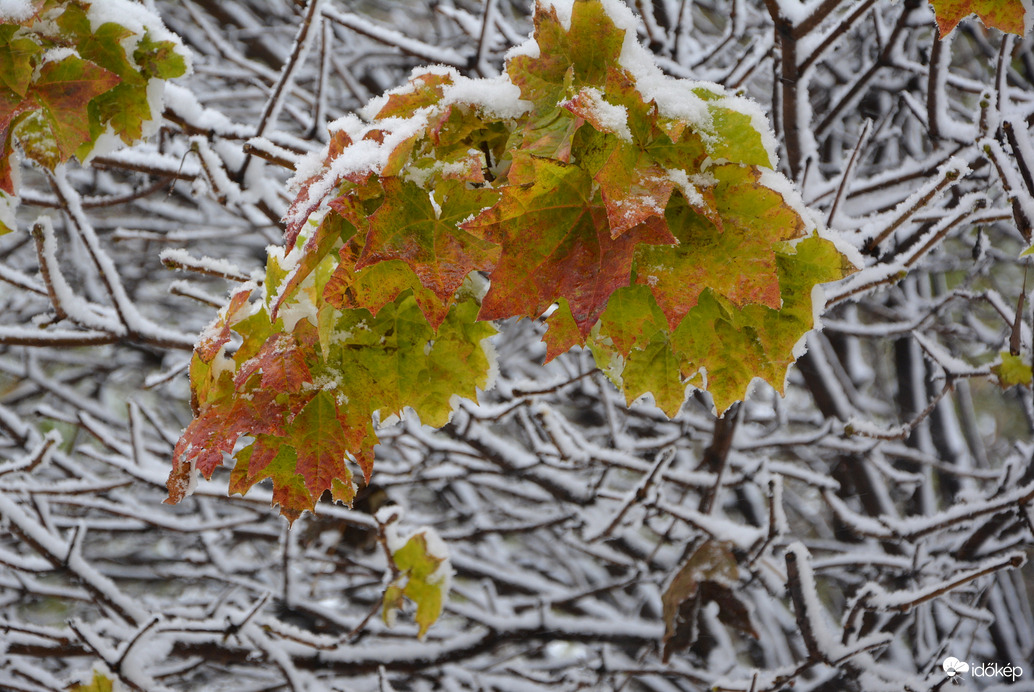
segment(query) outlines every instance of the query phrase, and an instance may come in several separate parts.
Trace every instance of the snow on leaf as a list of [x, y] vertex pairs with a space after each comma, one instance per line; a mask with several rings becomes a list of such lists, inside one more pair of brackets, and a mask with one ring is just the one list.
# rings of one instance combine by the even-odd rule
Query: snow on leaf
[[534, 174], [534, 182], [505, 188], [498, 204], [463, 227], [482, 230], [486, 237], [502, 244], [503, 248], [481, 311], [480, 319], [496, 319], [515, 315], [538, 317], [559, 298], [566, 298], [582, 336], [586, 335], [604, 309], [608, 297], [616, 288], [629, 284], [633, 251], [639, 243], [660, 243], [673, 242], [666, 229], [643, 225], [615, 239], [611, 237], [605, 208], [594, 194], [592, 180], [582, 168], [547, 159], [532, 158], [528, 163]]
[[1025, 8], [1021, 0], [930, 0], [936, 15], [936, 19], [941, 37], [947, 36], [963, 19], [975, 13], [985, 26], [996, 28], [1002, 31], [1022, 36], [1025, 28]]
[[707, 106], [713, 121], [707, 148], [710, 156], [715, 160], [722, 159], [746, 165], [772, 168], [772, 163], [764, 146], [760, 131], [754, 128], [749, 114], [711, 102]]
[[443, 87], [453, 83], [453, 75], [449, 73], [429, 72], [412, 76], [408, 84], [388, 94], [386, 100], [375, 116], [376, 120], [391, 117], [411, 117], [418, 109], [436, 104], [442, 99]]

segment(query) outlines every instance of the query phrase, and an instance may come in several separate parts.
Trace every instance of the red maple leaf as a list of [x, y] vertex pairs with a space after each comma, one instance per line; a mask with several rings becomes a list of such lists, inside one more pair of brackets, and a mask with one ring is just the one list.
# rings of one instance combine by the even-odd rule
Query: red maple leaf
[[121, 81], [117, 75], [94, 64], [75, 56], [69, 56], [60, 61], [46, 63], [40, 68], [39, 75], [29, 91], [43, 108], [62, 159], [66, 160], [72, 156], [80, 145], [90, 140], [88, 104], [93, 98], [111, 89]]
[[503, 249], [478, 318], [488, 320], [516, 316], [538, 317], [559, 298], [567, 298], [575, 322], [584, 338], [605, 307], [607, 299], [614, 290], [629, 283], [633, 253], [640, 243], [654, 244], [676, 242], [663, 222], [642, 224], [617, 238], [612, 238], [605, 207], [594, 193], [592, 178], [580, 167], [546, 159], [528, 157], [526, 169], [534, 180], [505, 188], [498, 204], [463, 226], [472, 229], [481, 229], [488, 238], [502, 244]]
[[[452, 296], [473, 269], [492, 270], [499, 252], [498, 247], [474, 231], [461, 228], [456, 224], [479, 212], [494, 201], [496, 193], [489, 189], [468, 189], [461, 180], [444, 180], [432, 194], [410, 182], [395, 178], [385, 178], [382, 182], [385, 194], [384, 202], [369, 218], [365, 246], [354, 268], [358, 270], [383, 261], [403, 260], [411, 267], [424, 286], [434, 293], [445, 306], [451, 304]], [[436, 315], [432, 326], [437, 327], [444, 315]]]

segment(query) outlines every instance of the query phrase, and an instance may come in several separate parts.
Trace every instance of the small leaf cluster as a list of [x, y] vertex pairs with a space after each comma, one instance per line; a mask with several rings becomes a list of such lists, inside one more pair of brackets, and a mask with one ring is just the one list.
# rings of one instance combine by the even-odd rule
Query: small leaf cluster
[[[355, 490], [343, 457], [351, 456], [369, 479], [376, 436], [370, 417], [386, 418], [411, 407], [425, 424], [441, 426], [448, 420], [453, 396], [472, 398], [489, 381], [491, 320], [546, 317], [547, 360], [576, 346], [588, 347], [607, 376], [632, 400], [648, 393], [669, 416], [678, 412], [689, 386], [709, 390], [720, 413], [742, 397], [756, 376], [781, 391], [798, 344], [814, 324], [814, 287], [844, 277], [852, 264], [811, 219], [786, 179], [776, 172], [766, 123], [753, 104], [713, 86], [664, 77], [636, 41], [631, 12], [596, 0], [575, 2], [570, 17], [561, 18], [554, 7], [537, 7], [533, 39], [511, 52], [504, 76], [473, 80], [441, 67], [418, 72], [401, 88], [369, 104], [364, 119], [348, 115], [333, 125], [327, 149], [298, 166], [296, 199], [288, 213], [285, 252], [270, 254], [261, 299], [248, 303], [250, 288], [241, 289], [198, 345], [191, 370], [197, 415], [177, 447], [169, 495], [174, 502], [189, 490], [195, 468], [208, 478], [227, 454], [236, 458], [230, 490], [242, 493], [259, 480], [272, 477], [275, 500], [289, 518], [313, 506], [324, 491], [347, 503]], [[233, 331], [243, 340], [231, 357], [225, 351]]]
[[[78, 0], [35, 0], [32, 14], [21, 22], [0, 23], [0, 192], [15, 196], [15, 172], [12, 157], [17, 148], [31, 162], [51, 170], [74, 156], [82, 160], [91, 154], [101, 134], [111, 132], [128, 145], [144, 136], [146, 124], [153, 121], [151, 80], [165, 80], [184, 75], [188, 66], [184, 47], [153, 18], [157, 33], [145, 28], [142, 33], [116, 22], [96, 19], [111, 16], [112, 0], [101, 3]], [[134, 16], [143, 12], [143, 8], [130, 3]], [[99, 15], [92, 8], [104, 4], [104, 12]]]

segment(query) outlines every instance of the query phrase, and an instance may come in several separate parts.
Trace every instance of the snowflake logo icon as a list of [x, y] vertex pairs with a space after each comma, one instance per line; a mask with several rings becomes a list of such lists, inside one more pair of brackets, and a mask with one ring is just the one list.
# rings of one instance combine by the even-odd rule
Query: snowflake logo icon
[[969, 664], [952, 656], [948, 656], [942, 663], [942, 668], [948, 677], [952, 678], [958, 674], [968, 672], [970, 668]]

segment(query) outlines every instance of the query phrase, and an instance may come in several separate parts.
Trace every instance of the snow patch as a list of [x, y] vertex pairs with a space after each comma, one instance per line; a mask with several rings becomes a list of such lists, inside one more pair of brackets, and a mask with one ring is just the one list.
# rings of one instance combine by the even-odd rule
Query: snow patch
[[28, 19], [34, 12], [33, 7], [30, 0], [0, 0], [0, 21], [7, 23], [19, 23]]

